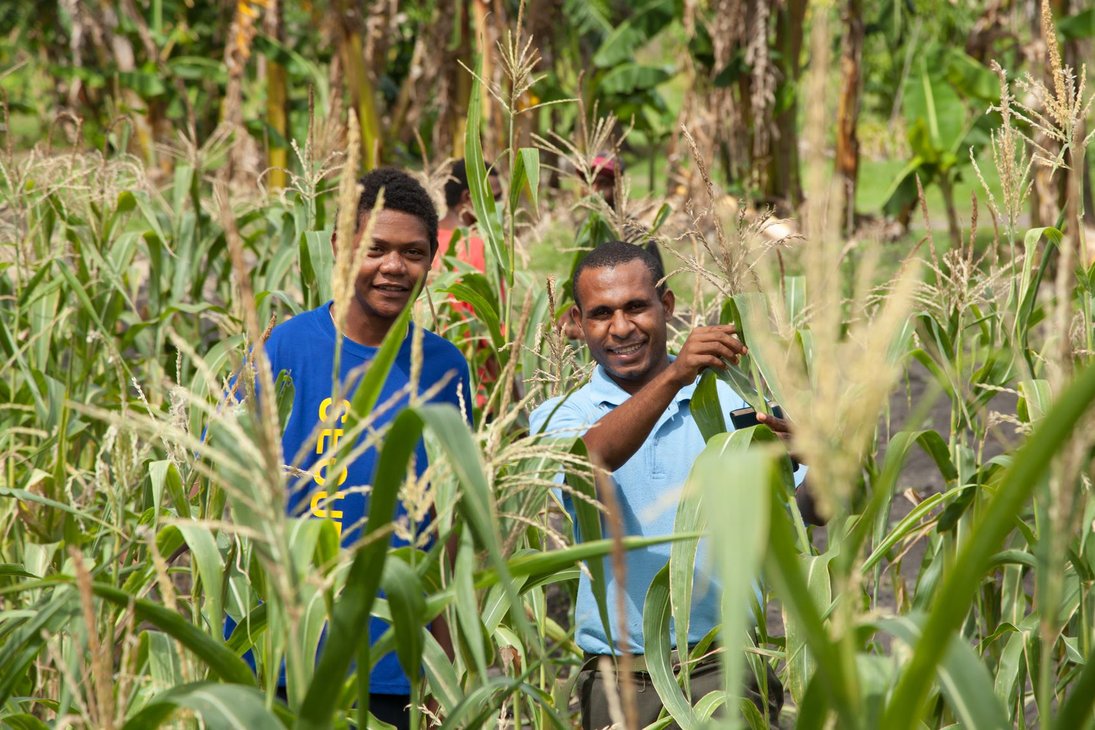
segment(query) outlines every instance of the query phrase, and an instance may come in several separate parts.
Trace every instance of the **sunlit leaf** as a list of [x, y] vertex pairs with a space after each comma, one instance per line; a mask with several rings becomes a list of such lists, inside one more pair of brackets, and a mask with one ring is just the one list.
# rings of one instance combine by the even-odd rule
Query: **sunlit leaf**
[[277, 728], [284, 727], [278, 716], [266, 708], [264, 695], [255, 688], [204, 682], [198, 682], [174, 687], [160, 694], [124, 725], [124, 730], [142, 730], [158, 728], [180, 709], [186, 709], [201, 717], [203, 726], [212, 730], [239, 730], [243, 728]]

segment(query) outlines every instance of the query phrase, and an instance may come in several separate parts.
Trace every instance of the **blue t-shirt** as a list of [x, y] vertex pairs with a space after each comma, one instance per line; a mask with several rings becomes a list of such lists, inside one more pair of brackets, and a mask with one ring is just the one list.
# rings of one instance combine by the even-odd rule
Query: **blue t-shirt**
[[[705, 447], [705, 441], [690, 412], [690, 401], [696, 386], [695, 382], [681, 389], [660, 417], [639, 450], [611, 475], [619, 504], [624, 535], [655, 537], [672, 534], [679, 496], [695, 460]], [[551, 398], [530, 414], [531, 431], [568, 436], [581, 435], [630, 396], [597, 365], [590, 380], [566, 399]], [[627, 609], [627, 653], [645, 654], [642, 614], [646, 595], [652, 580], [668, 561], [672, 545], [666, 543], [627, 552], [626, 583], [623, 587]], [[721, 622], [720, 599], [714, 567], [709, 560], [697, 560], [689, 632], [689, 644], [697, 643]], [[581, 573], [575, 610], [576, 642], [583, 651], [593, 654], [619, 653], [608, 644], [588, 575]], [[615, 641], [620, 638], [616, 607], [618, 584], [609, 564], [605, 563], [606, 593], [611, 632]], [[720, 404], [725, 413], [749, 405], [721, 380], [717, 382]], [[565, 493], [564, 502], [574, 519], [573, 506]], [[795, 481], [800, 481], [804, 470], [799, 470]], [[676, 637], [672, 621], [669, 636]]]
[[[332, 392], [336, 334], [328, 303], [294, 317], [274, 328], [265, 346], [275, 380], [282, 370], [291, 377], [294, 389], [293, 407], [282, 440], [284, 460], [313, 475], [289, 478], [290, 491], [287, 506], [289, 515], [329, 518], [335, 521], [344, 548], [352, 545], [359, 536], [368, 514], [367, 486], [372, 484], [378, 453], [373, 446], [347, 464], [341, 464], [338, 473], [328, 473], [326, 462], [343, 434], [342, 421], [321, 428], [317, 426], [334, 416]], [[435, 334], [422, 330], [422, 367], [418, 389], [421, 394], [449, 376], [444, 386], [428, 400], [432, 403], [449, 403], [462, 411], [470, 423], [470, 376], [467, 363], [456, 347]], [[383, 427], [408, 405], [412, 354], [413, 323], [380, 392], [373, 428]], [[376, 662], [370, 676], [370, 691], [381, 694], [408, 694], [411, 687], [393, 651]], [[363, 367], [375, 357], [378, 349], [343, 338], [339, 372], [340, 382], [360, 383]], [[421, 478], [428, 465], [424, 442], [418, 441], [414, 458], [416, 476]], [[373, 642], [388, 628], [388, 623], [373, 617], [368, 628]], [[397, 505], [395, 519], [406, 518], [407, 512], [401, 503]], [[391, 543], [397, 547], [408, 544], [394, 535]], [[341, 396], [346, 400], [352, 399], [353, 390]], [[427, 526], [419, 523], [418, 534]]]

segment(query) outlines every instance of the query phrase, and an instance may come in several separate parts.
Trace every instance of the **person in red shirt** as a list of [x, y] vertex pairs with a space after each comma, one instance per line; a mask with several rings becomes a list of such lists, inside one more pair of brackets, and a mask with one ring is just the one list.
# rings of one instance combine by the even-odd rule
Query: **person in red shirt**
[[[437, 271], [444, 270], [443, 259], [450, 251], [456, 228], [464, 228], [451, 254], [461, 261], [471, 265], [478, 272], [487, 274], [485, 241], [471, 231], [477, 220], [471, 199], [465, 160], [460, 158], [453, 163], [449, 177], [444, 186], [447, 212], [438, 224], [438, 247], [435, 254], [432, 268]], [[499, 366], [493, 355], [482, 356], [491, 346], [480, 338], [468, 360], [482, 358], [476, 370], [478, 385], [475, 396], [476, 405], [480, 410], [487, 406], [489, 399], [489, 386], [498, 380]], [[453, 308], [470, 327], [475, 318], [473, 306], [450, 297]], [[488, 178], [495, 201], [501, 199], [502, 189], [497, 171], [487, 163]]]
[[[454, 254], [458, 259], [471, 265], [480, 272], [486, 273], [485, 243], [483, 239], [471, 233], [471, 228], [476, 222], [474, 207], [471, 201], [465, 159], [459, 159], [453, 163], [449, 178], [444, 185], [447, 212], [438, 225], [438, 247], [434, 261], [434, 269], [440, 268], [442, 258], [448, 253], [455, 230], [460, 227], [470, 229], [457, 242]], [[488, 164], [489, 173], [488, 178], [495, 201], [499, 200], [502, 194], [502, 188], [497, 172]]]

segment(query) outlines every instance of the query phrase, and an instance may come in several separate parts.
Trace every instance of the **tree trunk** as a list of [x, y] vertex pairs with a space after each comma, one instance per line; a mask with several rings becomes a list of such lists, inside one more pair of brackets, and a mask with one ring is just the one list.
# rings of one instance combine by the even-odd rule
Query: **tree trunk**
[[[389, 117], [388, 126], [389, 140], [397, 139], [409, 149], [412, 149], [417, 129], [417, 117], [413, 125], [408, 123], [413, 106], [416, 102], [415, 92], [422, 75], [422, 70], [426, 53], [435, 51], [429, 50], [428, 39], [431, 28], [424, 24], [416, 35], [415, 43], [410, 64], [410, 70], [402, 83]], [[426, 154], [427, 150], [421, 150], [422, 154]]]
[[957, 248], [962, 246], [962, 235], [955, 206], [952, 182], [946, 174], [942, 174], [939, 178], [939, 184], [944, 201], [946, 210], [949, 234], [952, 241], [952, 245]]
[[374, 90], [366, 65], [362, 19], [354, 3], [349, 0], [339, 0], [335, 4], [335, 34], [339, 54], [353, 106], [357, 113], [360, 127], [362, 158], [360, 162], [364, 171], [369, 171], [376, 167], [382, 158], [382, 141], [379, 131], [379, 123]]
[[[1067, 177], [1062, 207], [1066, 212], [1066, 226], [1074, 228], [1073, 235], [1077, 243], [1077, 256], [1086, 268], [1092, 263], [1091, 242], [1086, 240], [1085, 225], [1092, 220], [1090, 179], [1088, 180], [1085, 150], [1081, 143], [1087, 132], [1086, 119], [1080, 118], [1076, 126], [1074, 137], [1077, 143], [1070, 150], [1069, 170], [1065, 171]], [[1088, 39], [1070, 38], [1064, 42], [1064, 63], [1078, 75], [1087, 58], [1090, 58], [1090, 43]], [[1064, 0], [1061, 12], [1065, 14], [1071, 14], [1070, 3]], [[1078, 82], [1074, 82], [1074, 89], [1078, 86]]]
[[859, 144], [856, 130], [860, 105], [861, 65], [864, 30], [861, 0], [846, 0], [842, 9], [843, 37], [841, 59], [841, 88], [838, 108], [836, 150], [836, 170], [843, 183], [844, 201], [843, 224], [845, 235], [851, 235], [855, 229], [855, 205], [859, 159]]
[[483, 85], [481, 96], [481, 134], [484, 153], [488, 161], [493, 163], [502, 148], [506, 146], [505, 121], [496, 106], [496, 102], [490, 91], [490, 86], [495, 83], [498, 89], [504, 89], [502, 78], [503, 68], [495, 57], [497, 52], [496, 41], [500, 36], [498, 29], [507, 26], [506, 18], [499, 16], [499, 7], [492, 8], [490, 0], [472, 0], [473, 24], [475, 47], [481, 63], [478, 71]]
[[[267, 98], [266, 102], [267, 122], [279, 139], [267, 139], [267, 163], [268, 167], [266, 179], [268, 186], [273, 189], [280, 189], [285, 187], [288, 181], [288, 149], [287, 145], [289, 136], [288, 111], [287, 73], [285, 68], [272, 57], [266, 57], [265, 62], [265, 70]], [[264, 19], [264, 33], [279, 42], [284, 42], [283, 17], [283, 5], [277, 0], [269, 0]]]
[[803, 199], [799, 163], [797, 118], [798, 114], [797, 94], [801, 71], [801, 56], [807, 0], [787, 0], [776, 13], [775, 36], [775, 45], [780, 54], [781, 84], [791, 84], [790, 102], [775, 115], [775, 131], [765, 190], [766, 198], [787, 201], [793, 209], [798, 207]]
[[229, 163], [225, 173], [232, 183], [242, 182], [253, 184], [261, 164], [256, 143], [247, 132], [243, 123], [243, 84], [251, 54], [251, 47], [256, 30], [255, 21], [258, 13], [247, 0], [242, 0], [237, 5], [226, 43], [224, 59], [228, 77], [221, 109], [221, 122], [230, 128], [234, 136], [229, 156]]
[[473, 40], [474, 27], [472, 21], [472, 10], [470, 6], [478, 0], [457, 0], [453, 5], [453, 9], [457, 16], [459, 42], [448, 57], [453, 60], [448, 64], [449, 86], [452, 97], [451, 102], [443, 112], [447, 123], [441, 126], [451, 135], [448, 141], [452, 156], [461, 159], [464, 155], [464, 142], [466, 119], [471, 90], [471, 74], [455, 61], [460, 58], [467, 64], [472, 63], [474, 45]]
[[[132, 45], [126, 36], [118, 32], [119, 18], [113, 7], [104, 2], [96, 15], [94, 9], [89, 12], [88, 19], [98, 25], [107, 45], [107, 50], [114, 61], [119, 71], [133, 73], [137, 68], [137, 58]], [[139, 111], [147, 105], [137, 92], [127, 88], [121, 90], [121, 101], [133, 112], [128, 116], [132, 121], [134, 130], [133, 145], [135, 153], [150, 166], [155, 164], [155, 120], [151, 117], [151, 107], [147, 117]]]

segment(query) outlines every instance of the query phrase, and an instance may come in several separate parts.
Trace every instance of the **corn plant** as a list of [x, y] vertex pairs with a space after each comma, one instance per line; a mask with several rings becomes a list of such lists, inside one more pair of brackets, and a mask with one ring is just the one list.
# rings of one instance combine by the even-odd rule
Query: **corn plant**
[[[580, 457], [518, 439], [513, 383], [518, 372], [564, 372], [541, 355], [550, 293], [534, 286], [523, 299], [495, 304], [483, 327], [507, 334], [493, 345], [503, 368], [491, 411], [504, 415], [472, 432], [454, 411], [425, 406], [407, 409], [385, 433], [362, 438], [383, 444], [364, 537], [352, 551], [340, 551], [333, 524], [286, 517], [285, 496], [297, 454], [281, 454], [279, 434], [293, 386], [263, 364], [260, 344], [272, 319], [350, 292], [338, 276], [353, 267], [331, 253], [326, 177], [332, 160], [313, 160], [308, 144], [300, 153], [304, 175], [275, 200], [247, 199], [219, 183], [228, 138], [216, 136], [202, 148], [189, 147], [165, 190], [154, 187], [131, 158], [87, 154], [6, 156], [3, 170], [6, 235], [4, 293], [13, 303], [1, 321], [6, 362], [4, 428], [3, 662], [0, 701], [5, 723], [33, 726], [63, 721], [91, 727], [156, 726], [190, 712], [208, 726], [367, 726], [367, 668], [393, 648], [414, 682], [416, 725], [429, 697], [451, 727], [477, 726], [499, 712], [555, 728], [568, 724], [567, 703], [551, 695], [574, 654], [567, 631], [546, 618], [544, 586], [574, 579], [577, 560], [608, 552], [607, 541], [572, 548], [545, 521], [557, 456], [583, 469]], [[387, 547], [394, 501], [412, 494], [404, 483], [411, 446], [424, 434], [433, 454], [428, 502], [437, 515], [431, 549], [392, 551]], [[351, 399], [349, 435], [366, 434], [396, 341], [390, 338]], [[445, 612], [459, 653], [452, 663], [424, 627]], [[511, 198], [506, 219], [512, 225], [522, 188], [536, 195], [536, 156], [517, 154], [526, 179]], [[393, 629], [370, 648], [358, 628], [369, 613], [389, 618]], [[510, 259], [496, 258], [509, 292], [521, 290]], [[446, 300], [430, 316], [444, 328], [457, 310]], [[459, 296], [475, 288], [464, 280], [448, 288]], [[340, 211], [354, 210], [344, 184]], [[353, 181], [354, 166], [343, 164], [343, 180]], [[252, 383], [273, 398], [255, 398]]]
[[[1001, 71], [1004, 128], [994, 140], [1009, 214], [1005, 219], [990, 196], [991, 213], [1006, 222], [1008, 255], [979, 259], [972, 242], [939, 253], [929, 231], [927, 253], [908, 257], [893, 280], [877, 288], [872, 278], [852, 282], [823, 201], [832, 200], [820, 175], [814, 175], [804, 279], [768, 273], [759, 293], [734, 292], [726, 312], [740, 323], [752, 355], [745, 372], [730, 375], [740, 389], [757, 382], [759, 392], [781, 402], [798, 427], [794, 447], [810, 465], [810, 481], [829, 516], [826, 550], [815, 549], [789, 501], [780, 448], [743, 449], [741, 443], [763, 437], [766, 429], [711, 437], [678, 511], [678, 525], [692, 529], [703, 516], [734, 528], [713, 531], [728, 595], [722, 631], [726, 652], [727, 699], [736, 696], [751, 576], [762, 575], [783, 608], [785, 635], [749, 649], [751, 657], [776, 658], [795, 706], [796, 726], [885, 727], [1012, 727], [1031, 723], [1060, 727], [1089, 726], [1093, 720], [1090, 690], [1091, 594], [1090, 408], [1095, 397], [1095, 374], [1087, 341], [1093, 324], [1089, 290], [1093, 264], [1083, 256], [1083, 230], [1075, 217], [1059, 228], [1018, 231], [1017, 208], [1025, 193], [1024, 137], [1010, 125], [1010, 114], [1048, 126], [1075, 158], [1089, 141], [1068, 133], [1088, 109], [1072, 87], [1073, 72], [1056, 64], [1057, 91], [1036, 87], [1045, 108], [1019, 106]], [[913, 365], [926, 369], [950, 414], [944, 434], [923, 426], [930, 404], [917, 408], [895, 434], [885, 426], [885, 397]], [[901, 483], [902, 466], [912, 448], [921, 448], [938, 468], [943, 487], [894, 524], [889, 507]], [[666, 602], [679, 622], [687, 617], [687, 582], [674, 593], [674, 575], [684, 582], [696, 553], [681, 542], [668, 571], [669, 591], [652, 585], [648, 603]], [[927, 550], [911, 594], [900, 588], [894, 603], [880, 597], [884, 571], [899, 572], [905, 547], [926, 540]], [[661, 652], [659, 691], [677, 722], [693, 724], [711, 712], [711, 702], [690, 709], [668, 671], [668, 652]], [[985, 443], [1006, 424], [1020, 435], [1002, 454], [990, 455]], [[1016, 407], [1012, 415], [991, 410], [990, 399], [1008, 393]], [[824, 58], [824, 21], [814, 28], [816, 57]], [[826, 104], [817, 81], [811, 108], [823, 113]], [[1059, 251], [1057, 282], [1050, 290], [1047, 273]], [[746, 706], [740, 715], [755, 727], [758, 720]], [[1044, 38], [1055, 43], [1045, 9]], [[692, 408], [712, 414], [710, 402]]]
[[[510, 86], [490, 89], [474, 75], [465, 142], [473, 204], [489, 251], [485, 275], [448, 265], [433, 282], [430, 300], [403, 314], [460, 340], [474, 367], [495, 363], [487, 399], [471, 429], [454, 410], [414, 404], [378, 433], [370, 425], [396, 339], [389, 338], [349, 399], [345, 459], [368, 443], [381, 453], [361, 541], [343, 551], [333, 523], [286, 516], [284, 499], [299, 455], [281, 453], [279, 438], [293, 384], [264, 365], [260, 344], [271, 321], [346, 295], [347, 262], [331, 253], [330, 234], [353, 208], [356, 121], [349, 116], [347, 153], [325, 156], [312, 137], [298, 150], [300, 174], [276, 197], [251, 196], [222, 184], [231, 137], [219, 132], [200, 145], [183, 138], [169, 182], [153, 184], [139, 162], [123, 154], [33, 151], [0, 155], [0, 350], [3, 354], [0, 516], [0, 722], [14, 726], [368, 727], [368, 666], [392, 650], [413, 681], [413, 725], [572, 727], [567, 680], [581, 660], [568, 626], [548, 613], [547, 588], [570, 590], [583, 569], [602, 587], [609, 553], [649, 543], [604, 532], [582, 444], [526, 436], [527, 408], [580, 382], [584, 368], [554, 323], [562, 294], [518, 266], [530, 219], [552, 214], [536, 148], [516, 146], [515, 120], [533, 77], [533, 47], [518, 32], [499, 49]], [[792, 699], [783, 720], [801, 727], [1091, 726], [1095, 682], [1091, 659], [1095, 554], [1090, 476], [1094, 273], [1082, 234], [1078, 201], [1057, 227], [1022, 231], [1021, 212], [1030, 164], [1049, 164], [1075, 184], [1090, 139], [1079, 136], [1087, 109], [1082, 85], [1057, 61], [1051, 87], [1024, 87], [1021, 104], [1003, 72], [994, 157], [1004, 183], [1004, 200], [984, 203], [1001, 232], [988, 252], [929, 241], [885, 272], [874, 244], [847, 255], [822, 159], [808, 161], [805, 242], [762, 245], [763, 225], [710, 219], [689, 233], [709, 255], [684, 259], [705, 282], [689, 307], [694, 318], [737, 322], [751, 357], [725, 377], [760, 408], [778, 401], [797, 426], [794, 443], [828, 521], [824, 549], [793, 507], [786, 453], [763, 427], [728, 434], [714, 406], [713, 374], [703, 376], [693, 407], [710, 440], [681, 493], [670, 565], [651, 585], [645, 604], [646, 663], [667, 711], [658, 725], [764, 724], [752, 704], [738, 701], [743, 674], [774, 666]], [[692, 571], [701, 535], [709, 535], [722, 590], [725, 691], [699, 699], [670, 665], [670, 646], [687, 633]], [[490, 197], [480, 133], [483, 95], [500, 103], [508, 144], [496, 157], [510, 188], [500, 206]], [[811, 150], [824, 149], [828, 19], [815, 17], [808, 113]], [[928, 454], [943, 487], [896, 519], [890, 507], [907, 483], [902, 468], [916, 449]], [[396, 499], [437, 514], [418, 549], [388, 547]], [[904, 423], [891, 424], [887, 405], [914, 368], [928, 374], [928, 397]], [[553, 490], [557, 472], [567, 470], [584, 542], [575, 546]], [[429, 490], [405, 477], [419, 436], [430, 450]], [[1060, 160], [1032, 146], [1030, 125], [1041, 125], [1065, 144]], [[456, 654], [451, 660], [425, 627], [443, 614], [452, 630]], [[390, 620], [391, 629], [371, 647], [360, 628], [370, 614]], [[914, 576], [902, 576], [903, 554], [918, 543], [927, 551]], [[945, 415], [946, 429], [928, 427], [932, 408]], [[766, 619], [767, 601], [779, 603], [782, 622]]]

